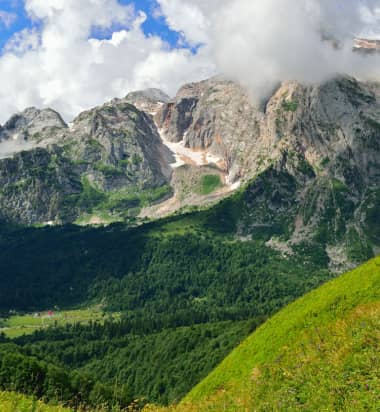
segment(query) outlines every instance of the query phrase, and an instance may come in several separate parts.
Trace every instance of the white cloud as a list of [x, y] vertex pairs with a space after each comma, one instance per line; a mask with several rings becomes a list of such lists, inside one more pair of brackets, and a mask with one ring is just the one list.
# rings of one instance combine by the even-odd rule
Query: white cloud
[[8, 28], [16, 21], [17, 17], [18, 16], [14, 13], [12, 13], [2, 10], [0, 10], [0, 22], [7, 28]]
[[208, 33], [210, 29], [211, 20], [210, 18], [212, 13], [216, 10], [219, 0], [180, 0], [157, 0], [161, 7], [161, 14], [165, 17], [169, 27], [174, 30], [183, 34], [183, 35], [191, 45], [204, 44], [208, 42]]
[[[251, 93], [259, 99], [263, 97], [281, 80], [297, 80], [305, 82], [318, 82], [339, 72], [343, 72], [363, 77], [378, 76], [379, 58], [365, 58], [352, 53], [352, 41], [354, 35], [371, 34], [378, 29], [380, 0], [217, 0], [158, 0], [169, 25], [173, 28], [182, 32], [192, 42], [201, 41], [205, 43], [210, 59], [214, 61], [219, 71], [250, 87]], [[321, 34], [332, 37], [341, 43], [341, 48], [337, 50], [333, 48], [331, 42], [321, 41]], [[203, 16], [194, 20], [191, 16]]]
[[[186, 81], [198, 80], [214, 73], [214, 66], [202, 52], [194, 56], [188, 49], [172, 49], [159, 37], [145, 35], [141, 26], [146, 16], [137, 12], [130, 6], [122, 6], [115, 0], [33, 0], [26, 0], [26, 10], [32, 18], [43, 22], [41, 31], [25, 30], [17, 34], [8, 42], [0, 59], [0, 88], [1, 122], [5, 121], [11, 114], [32, 105], [39, 107], [51, 107], [59, 111], [68, 120], [83, 110], [101, 103], [111, 98], [124, 96], [129, 91], [146, 87], [160, 87], [172, 94]], [[115, 24], [124, 25], [126, 30], [115, 32], [107, 40], [98, 40], [90, 37], [94, 29], [112, 29]]]
[[35, 29], [23, 29], [23, 30], [15, 33], [8, 41], [4, 47], [4, 51], [12, 53], [21, 54], [31, 50], [37, 50], [40, 45], [41, 40], [39, 31]]
[[[145, 35], [141, 27], [146, 16], [138, 12], [138, 0], [134, 1], [137, 8], [122, 5], [116, 0], [25, 0], [25, 7], [30, 16], [40, 22], [40, 29], [26, 30], [16, 34], [7, 44], [0, 58], [0, 88], [1, 122], [16, 111], [31, 105], [42, 107], [50, 106], [59, 111], [68, 120], [81, 111], [115, 97], [120, 97], [132, 90], [147, 87], [159, 87], [173, 95], [179, 86], [186, 82], [199, 80], [220, 72], [248, 86], [255, 97], [260, 98], [266, 95], [278, 81], [294, 79], [306, 82], [320, 81], [338, 72], [345, 72], [364, 77], [379, 77], [379, 58], [362, 58], [351, 51], [353, 34], [375, 34], [380, 20], [380, 0], [158, 0], [161, 15], [165, 17], [169, 26], [182, 34], [183, 40], [192, 45], [204, 45], [195, 53], [180, 47], [173, 49], [159, 37]], [[342, 48], [336, 51], [329, 42], [321, 42], [321, 33], [334, 37], [341, 42]], [[90, 38], [95, 29], [111, 33], [106, 41]], [[111, 32], [116, 25], [126, 26], [126, 30]]]

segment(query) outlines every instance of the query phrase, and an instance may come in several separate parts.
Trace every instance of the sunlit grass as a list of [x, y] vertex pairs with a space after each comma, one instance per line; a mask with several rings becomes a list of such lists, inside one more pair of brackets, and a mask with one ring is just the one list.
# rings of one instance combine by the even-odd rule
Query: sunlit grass
[[200, 194], [205, 195], [211, 194], [213, 192], [217, 189], [221, 187], [222, 185], [221, 179], [219, 175], [204, 175], [201, 177], [200, 190]]
[[0, 392], [0, 411], [3, 412], [74, 412], [70, 409], [68, 409], [61, 406], [50, 406], [45, 404], [30, 397], [27, 397], [19, 394], [7, 392]]
[[167, 409], [150, 406], [145, 409], [150, 412], [221, 411], [240, 411], [315, 410], [370, 411], [380, 410], [380, 257], [349, 273], [328, 283], [291, 304], [265, 323], [228, 356], [211, 374], [191, 391], [180, 404]]

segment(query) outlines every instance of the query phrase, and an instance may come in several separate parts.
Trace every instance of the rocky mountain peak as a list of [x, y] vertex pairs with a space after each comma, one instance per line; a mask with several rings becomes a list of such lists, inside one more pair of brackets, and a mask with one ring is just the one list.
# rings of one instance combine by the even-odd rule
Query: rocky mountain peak
[[170, 98], [166, 93], [159, 89], [155, 88], [149, 88], [144, 90], [132, 92], [128, 94], [125, 98], [125, 100], [130, 102], [132, 104], [136, 102], [143, 101], [160, 102], [164, 103], [168, 103], [170, 100]]
[[143, 90], [129, 93], [123, 100], [128, 103], [133, 105], [140, 110], [145, 112], [153, 116], [158, 112], [162, 105], [167, 103], [170, 101], [170, 97], [160, 89], [150, 88]]
[[[57, 113], [48, 110], [42, 111], [32, 108], [11, 118], [0, 133], [9, 139], [16, 131], [29, 137], [39, 133], [52, 139], [48, 145], [9, 155], [0, 161], [0, 209], [6, 219], [32, 223], [43, 221], [72, 221], [84, 214], [106, 213], [112, 218], [141, 212], [141, 216], [155, 217], [176, 211], [181, 207], [200, 205], [225, 197], [243, 183], [246, 187], [237, 225], [237, 235], [245, 238], [262, 232], [269, 233], [270, 244], [287, 249], [318, 238], [334, 267], [370, 254], [380, 243], [377, 231], [380, 206], [380, 84], [373, 82], [362, 82], [347, 76], [338, 76], [321, 84], [305, 85], [295, 82], [282, 82], [265, 103], [265, 108], [256, 105], [242, 86], [219, 77], [183, 86], [173, 100], [156, 89], [132, 93], [123, 99], [115, 99], [103, 105], [81, 113], [68, 129]], [[156, 199], [151, 193], [171, 195], [172, 191], [161, 191], [171, 183], [175, 196], [145, 212], [139, 194], [149, 191], [151, 198]]]
[[23, 111], [12, 116], [4, 125], [0, 136], [0, 140], [11, 138], [15, 140], [25, 140], [32, 139], [41, 141], [45, 138], [47, 138], [51, 135], [52, 129], [63, 129], [68, 128], [59, 113], [49, 108], [40, 110], [34, 107], [29, 107]]
[[356, 52], [360, 52], [369, 54], [374, 53], [380, 53], [380, 40], [376, 39], [359, 38], [355, 38], [354, 41], [353, 50]]
[[161, 141], [151, 116], [148, 115], [122, 99], [118, 99], [82, 113], [67, 127], [58, 114], [51, 110], [40, 110], [31, 108], [12, 117], [4, 127], [3, 133], [7, 138], [0, 146], [0, 184], [3, 189], [0, 198], [2, 209], [0, 216], [5, 219], [29, 224], [39, 222], [66, 222], [89, 216], [89, 221], [103, 222], [106, 215], [108, 220], [120, 219], [121, 214], [125, 218], [136, 215], [144, 202], [167, 195], [170, 191], [167, 185], [171, 172], [168, 162], [170, 154]]

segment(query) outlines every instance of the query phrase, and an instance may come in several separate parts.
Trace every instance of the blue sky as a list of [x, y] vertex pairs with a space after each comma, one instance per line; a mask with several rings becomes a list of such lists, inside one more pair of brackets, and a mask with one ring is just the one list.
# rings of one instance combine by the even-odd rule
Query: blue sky
[[[158, 35], [173, 47], [176, 45], [180, 37], [178, 33], [173, 31], [168, 28], [164, 19], [159, 17], [153, 17], [153, 11], [157, 8], [157, 4], [155, 0], [137, 0], [133, 1], [129, 0], [119, 0], [119, 3], [124, 4], [134, 4], [136, 9], [144, 11], [148, 17], [143, 26], [144, 30], [147, 35]], [[0, 0], [0, 11], [16, 15], [14, 21], [8, 26], [2, 22], [0, 24], [0, 48], [1, 50], [8, 40], [14, 33], [26, 28], [31, 28], [33, 24], [25, 13], [24, 6], [24, 0]], [[107, 37], [109, 33], [99, 33], [95, 32], [93, 37], [102, 38]], [[119, 27], [121, 30], [123, 27]]]
[[30, 27], [30, 23], [24, 11], [23, 1], [19, 0], [0, 0], [0, 10], [8, 13], [15, 14], [15, 21], [7, 27], [2, 21], [0, 24], [0, 48], [2, 48], [7, 41], [12, 35], [15, 32], [22, 30], [23, 28]]
[[127, 4], [134, 3], [136, 8], [145, 12], [148, 16], [147, 20], [143, 26], [146, 34], [150, 34], [159, 35], [163, 39], [173, 46], [178, 42], [179, 38], [179, 34], [169, 29], [166, 24], [164, 18], [154, 18], [152, 15], [154, 9], [158, 6], [155, 0], [138, 0], [134, 2], [129, 0], [118, 0], [122, 4]]

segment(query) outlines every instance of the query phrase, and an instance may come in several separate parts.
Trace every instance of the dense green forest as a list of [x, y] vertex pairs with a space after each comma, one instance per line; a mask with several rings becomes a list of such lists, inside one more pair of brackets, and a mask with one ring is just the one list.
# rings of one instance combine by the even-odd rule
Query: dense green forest
[[4, 343], [0, 345], [0, 388], [3, 390], [12, 391], [35, 396], [36, 398], [48, 401], [59, 401], [67, 405], [77, 408], [84, 405], [90, 406], [104, 405], [111, 408], [114, 404], [123, 408], [131, 404], [133, 400], [126, 386], [121, 383], [117, 386], [109, 384], [104, 384], [89, 374], [81, 373], [76, 371], [72, 372], [68, 369], [54, 364], [48, 361], [31, 356], [26, 355], [17, 345], [10, 343]]
[[[48, 400], [54, 399], [70, 405], [80, 402], [91, 405], [100, 399], [103, 403], [125, 405], [137, 399], [165, 404], [179, 399], [204, 377], [243, 339], [269, 316], [290, 302], [332, 277], [327, 267], [328, 259], [322, 247], [304, 243], [295, 249], [293, 254], [286, 255], [267, 247], [265, 243], [271, 234], [262, 230], [249, 240], [236, 238], [236, 198], [227, 200], [217, 207], [201, 212], [194, 212], [131, 228], [121, 224], [100, 228], [82, 228], [74, 226], [35, 228], [11, 228], [3, 225], [0, 236], [0, 309], [6, 317], [10, 309], [20, 313], [55, 308], [69, 308], [100, 304], [105, 312], [121, 311], [121, 319], [49, 328], [11, 341], [4, 338], [1, 347], [2, 359], [9, 359], [0, 368], [0, 390], [16, 390]], [[39, 381], [27, 380], [36, 368]], [[62, 378], [68, 384], [66, 393], [61, 391]]]
[[[123, 387], [122, 400], [126, 403], [136, 399], [147, 399], [162, 403], [178, 400], [187, 393], [189, 389], [207, 375], [210, 370], [246, 336], [257, 326], [253, 321], [212, 323], [188, 327], [165, 329], [160, 332], [147, 334], [128, 333], [125, 322], [107, 322], [103, 325], [96, 323], [85, 325], [76, 325], [50, 329], [37, 333], [33, 336], [18, 338], [12, 342], [18, 346], [2, 345], [2, 350], [14, 353], [15, 348], [27, 359], [39, 359], [50, 365], [55, 365], [55, 370], [66, 371], [74, 371], [74, 374], [67, 373], [65, 378], [69, 383], [68, 388], [76, 388], [78, 376], [91, 377], [88, 389], [90, 393], [86, 401], [94, 399], [94, 382], [102, 382], [104, 386], [103, 400], [112, 400], [112, 391], [109, 397], [105, 389], [116, 386], [119, 390]], [[3, 389], [17, 389], [40, 396], [41, 392], [36, 392], [34, 382], [30, 380], [30, 386], [25, 382], [19, 383], [16, 376], [22, 376], [25, 365], [20, 363], [13, 374], [15, 387], [9, 386], [9, 382], [0, 381]], [[58, 383], [53, 380], [46, 384], [49, 390], [42, 395], [50, 399]], [[57, 391], [58, 400], [65, 402], [71, 398], [63, 393], [62, 398]]]
[[207, 298], [208, 316], [213, 316], [213, 320], [235, 319], [233, 312], [239, 312], [238, 318], [247, 318], [254, 311], [268, 313], [268, 308], [261, 308], [269, 298], [272, 302], [270, 310], [276, 309], [295, 297], [329, 277], [327, 269], [329, 260], [322, 243], [299, 244], [291, 256], [286, 256], [266, 246], [265, 242], [280, 228], [258, 228], [252, 235], [252, 240], [241, 241], [236, 235], [236, 226], [246, 201], [240, 193], [208, 210], [173, 217], [131, 228], [120, 223], [101, 228], [70, 226], [35, 228], [12, 228], [4, 226], [0, 231], [0, 311], [12, 309], [25, 311], [47, 309], [53, 306], [68, 307], [96, 302], [106, 303], [107, 308], [135, 312], [141, 310], [141, 306], [154, 305], [197, 311]]

